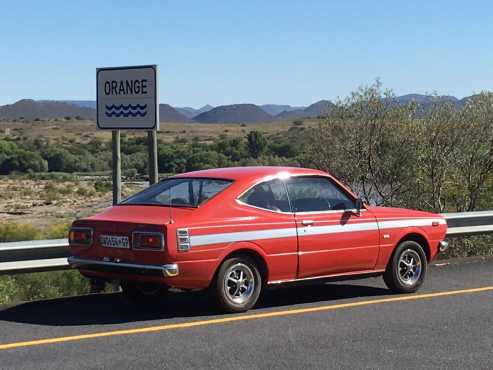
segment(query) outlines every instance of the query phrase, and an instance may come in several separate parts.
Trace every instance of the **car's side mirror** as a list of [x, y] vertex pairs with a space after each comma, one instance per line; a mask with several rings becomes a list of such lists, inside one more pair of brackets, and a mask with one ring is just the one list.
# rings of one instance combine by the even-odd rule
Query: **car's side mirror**
[[355, 206], [356, 214], [360, 214], [361, 210], [364, 206], [363, 204], [363, 200], [361, 198], [357, 198], [355, 202]]

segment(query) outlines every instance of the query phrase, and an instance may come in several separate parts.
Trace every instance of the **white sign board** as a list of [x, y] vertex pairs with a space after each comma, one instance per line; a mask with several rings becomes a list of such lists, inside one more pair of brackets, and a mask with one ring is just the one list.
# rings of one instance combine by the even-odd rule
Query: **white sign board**
[[101, 68], [97, 69], [97, 124], [100, 129], [132, 129], [155, 130], [159, 130], [159, 113], [157, 75], [158, 73], [156, 64], [147, 66], [138, 66], [107, 68]]

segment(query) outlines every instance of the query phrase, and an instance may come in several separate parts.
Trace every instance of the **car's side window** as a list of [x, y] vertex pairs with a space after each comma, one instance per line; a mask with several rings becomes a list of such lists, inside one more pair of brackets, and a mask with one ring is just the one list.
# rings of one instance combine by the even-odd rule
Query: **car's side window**
[[329, 178], [321, 177], [292, 177], [287, 182], [288, 191], [292, 206], [295, 212], [310, 212], [323, 211], [353, 209], [355, 206], [354, 201]]
[[288, 198], [285, 187], [281, 180], [276, 179], [270, 181], [264, 182], [257, 185], [252, 188], [243, 195], [239, 200], [245, 203], [256, 207], [279, 212], [291, 212]]

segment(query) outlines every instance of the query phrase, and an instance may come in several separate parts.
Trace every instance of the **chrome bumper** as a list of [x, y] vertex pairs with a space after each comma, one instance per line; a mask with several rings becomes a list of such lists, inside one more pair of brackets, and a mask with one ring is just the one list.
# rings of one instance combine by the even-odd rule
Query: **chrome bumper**
[[439, 242], [439, 248], [440, 252], [442, 252], [446, 251], [449, 247], [449, 242], [448, 242], [444, 240]]
[[158, 277], [173, 277], [179, 275], [179, 268], [177, 264], [154, 265], [146, 264], [138, 264], [87, 259], [77, 258], [79, 257], [69, 256], [68, 261], [69, 265], [75, 268], [85, 270], [91, 271], [106, 272], [127, 274]]

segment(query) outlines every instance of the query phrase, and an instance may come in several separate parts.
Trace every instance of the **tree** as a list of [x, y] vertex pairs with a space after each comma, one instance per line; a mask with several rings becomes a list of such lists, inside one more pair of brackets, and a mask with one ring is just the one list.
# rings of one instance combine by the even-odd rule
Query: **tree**
[[462, 150], [459, 145], [459, 141], [463, 128], [459, 120], [459, 114], [455, 108], [451, 103], [440, 102], [436, 96], [435, 99], [427, 110], [426, 115], [422, 118], [416, 121], [416, 126], [415, 137], [417, 141], [418, 154], [417, 158], [416, 175], [418, 182], [415, 192], [420, 194], [420, 200], [413, 202], [408, 202], [410, 206], [428, 209], [438, 212], [442, 212], [446, 209], [447, 186], [447, 182], [452, 170], [458, 151]]
[[383, 91], [380, 82], [376, 81], [373, 85], [361, 88], [344, 101], [339, 101], [326, 119], [316, 128], [311, 133], [305, 157], [305, 164], [331, 172], [354, 188], [368, 202], [390, 205], [402, 204], [406, 194], [413, 190], [414, 182], [413, 174], [415, 151], [412, 133], [412, 120], [415, 108], [412, 104], [406, 105], [394, 105], [395, 97], [390, 91]]
[[484, 92], [473, 97], [460, 114], [460, 133], [457, 147], [460, 149], [455, 152], [453, 167], [453, 179], [458, 186], [455, 192], [455, 201], [457, 210], [471, 211], [475, 210], [482, 196], [485, 196], [488, 189], [485, 185], [493, 178], [493, 93]]
[[4, 159], [0, 164], [0, 174], [9, 174], [14, 171], [23, 172], [44, 172], [48, 170], [47, 162], [37, 153], [24, 150], [20, 150], [15, 152], [9, 157]]

